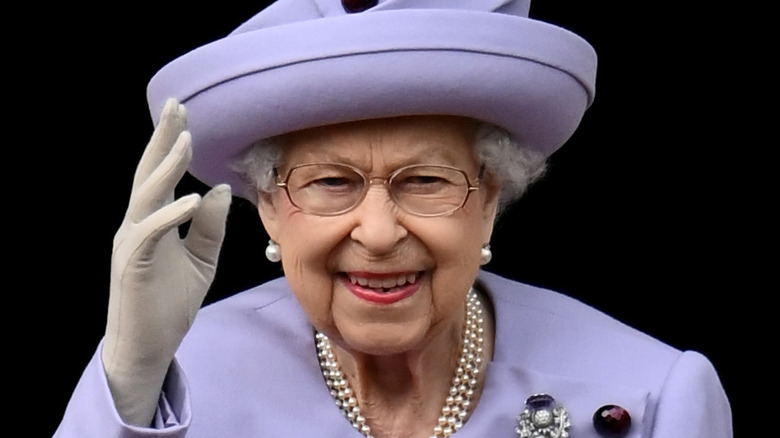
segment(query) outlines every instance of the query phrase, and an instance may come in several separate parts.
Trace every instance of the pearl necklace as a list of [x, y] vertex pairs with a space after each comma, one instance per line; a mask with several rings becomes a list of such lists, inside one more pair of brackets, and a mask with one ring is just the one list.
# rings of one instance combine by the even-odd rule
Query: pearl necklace
[[[483, 326], [482, 307], [476, 293], [472, 289], [468, 291], [464, 329], [461, 348], [462, 348], [454, 378], [437, 424], [430, 438], [449, 437], [461, 428], [470, 408], [471, 399], [476, 388], [482, 362]], [[322, 372], [336, 404], [355, 428], [368, 438], [373, 438], [370, 427], [361, 412], [354, 394], [342, 372], [326, 335], [316, 331], [316, 343]]]

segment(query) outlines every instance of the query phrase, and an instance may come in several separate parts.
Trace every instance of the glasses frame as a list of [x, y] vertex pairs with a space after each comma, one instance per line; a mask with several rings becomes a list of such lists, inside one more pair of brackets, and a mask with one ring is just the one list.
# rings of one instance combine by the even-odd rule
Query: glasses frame
[[[273, 169], [278, 179], [274, 185], [284, 189], [291, 204], [303, 212], [308, 214], [325, 217], [336, 216], [348, 213], [358, 207], [364, 200], [372, 184], [380, 182], [384, 185], [390, 197], [397, 207], [408, 214], [420, 217], [437, 217], [449, 215], [462, 208], [468, 200], [471, 193], [479, 189], [479, 184], [484, 172], [484, 165], [480, 166], [479, 175], [473, 184], [467, 173], [463, 170], [452, 166], [435, 164], [414, 164], [401, 167], [395, 170], [385, 177], [370, 177], [359, 168], [345, 163], [323, 162], [315, 162], [296, 165], [289, 169], [284, 179], [279, 180], [278, 168]], [[291, 196], [288, 184], [293, 171], [299, 168], [319, 165], [344, 167], [352, 170], [362, 178], [364, 183], [362, 191], [356, 202], [348, 208], [332, 213], [317, 213], [306, 210], [296, 203]], [[398, 201], [391, 188], [391, 183], [395, 177], [406, 170], [419, 167], [432, 167], [452, 170], [462, 174], [467, 183], [467, 191], [462, 201], [458, 206], [440, 213], [425, 214], [408, 211]]]

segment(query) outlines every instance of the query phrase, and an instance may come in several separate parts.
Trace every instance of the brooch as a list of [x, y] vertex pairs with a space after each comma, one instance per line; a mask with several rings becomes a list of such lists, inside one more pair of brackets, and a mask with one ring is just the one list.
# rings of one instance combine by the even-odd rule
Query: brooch
[[515, 430], [519, 438], [568, 438], [569, 434], [570, 422], [568, 412], [552, 396], [543, 393], [539, 393], [531, 396], [526, 400], [524, 410], [518, 415]]

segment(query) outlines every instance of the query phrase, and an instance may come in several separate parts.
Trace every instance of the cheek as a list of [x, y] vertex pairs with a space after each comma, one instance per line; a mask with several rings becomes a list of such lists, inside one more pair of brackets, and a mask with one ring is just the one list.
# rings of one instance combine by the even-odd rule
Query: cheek
[[284, 273], [294, 294], [304, 310], [315, 325], [320, 326], [330, 319], [330, 311], [333, 293], [333, 279], [327, 268], [326, 257], [316, 257], [319, 253], [313, 245], [301, 247], [291, 241], [287, 242], [282, 248], [282, 261]]
[[312, 322], [319, 327], [330, 323], [331, 305], [336, 278], [333, 271], [330, 267], [335, 251], [344, 238], [345, 233], [339, 224], [331, 220], [303, 215], [294, 210], [285, 216], [277, 240], [282, 250], [282, 267], [293, 292]]
[[277, 227], [276, 240], [282, 251], [282, 260], [286, 275], [308, 275], [320, 272], [326, 265], [329, 255], [333, 250], [344, 238], [347, 232], [337, 219], [338, 217], [329, 218], [306, 215], [290, 204], [286, 196], [281, 196], [278, 201], [280, 216]]
[[467, 205], [464, 209], [460, 210], [461, 214], [451, 216], [451, 223], [445, 224], [439, 228], [440, 235], [429, 239], [431, 244], [440, 249], [441, 253], [447, 255], [447, 259], [457, 264], [468, 265], [479, 265], [479, 258], [481, 247], [485, 243], [484, 239], [485, 219], [481, 211]]
[[436, 267], [432, 278], [433, 298], [436, 307], [442, 310], [462, 303], [461, 299], [465, 299], [466, 292], [471, 287], [480, 267], [480, 253], [483, 242], [481, 231], [483, 224], [479, 217], [472, 212], [464, 211], [463, 217], [454, 219], [451, 224], [441, 226], [436, 234], [431, 234], [426, 244], [436, 260]]

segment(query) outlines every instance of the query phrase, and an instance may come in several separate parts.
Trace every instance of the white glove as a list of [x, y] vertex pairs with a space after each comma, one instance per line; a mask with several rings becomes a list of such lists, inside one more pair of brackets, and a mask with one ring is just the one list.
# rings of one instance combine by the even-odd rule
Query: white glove
[[[164, 378], [176, 351], [192, 323], [212, 282], [225, 232], [225, 223], [231, 200], [229, 185], [217, 185], [201, 198], [197, 193], [174, 200], [174, 188], [186, 171], [191, 160], [191, 137], [186, 128], [186, 109], [174, 99], [170, 99], [163, 110], [159, 124], [155, 130], [136, 170], [129, 205], [124, 219], [114, 238], [113, 247], [108, 315], [102, 358], [110, 389], [119, 414], [125, 422], [142, 427], [149, 426], [156, 410]], [[187, 237], [180, 238], [178, 226], [191, 219]]]

